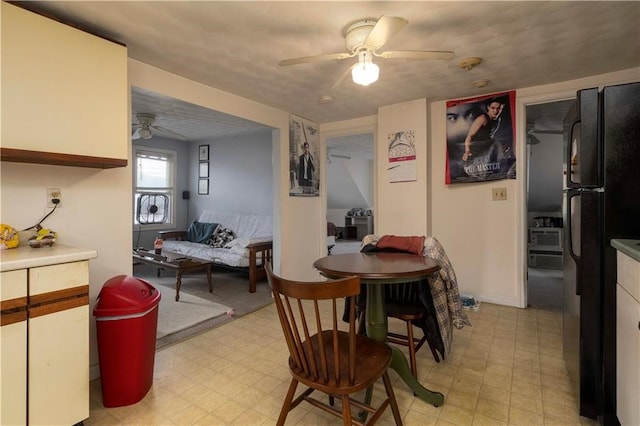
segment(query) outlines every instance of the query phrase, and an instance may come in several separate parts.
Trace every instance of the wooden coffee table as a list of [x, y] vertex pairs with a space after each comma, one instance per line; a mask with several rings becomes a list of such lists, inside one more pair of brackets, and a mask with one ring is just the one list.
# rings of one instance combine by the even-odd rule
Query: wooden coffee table
[[176, 293], [175, 300], [179, 302], [179, 294], [181, 286], [182, 276], [185, 271], [206, 270], [209, 288], [209, 292], [213, 292], [212, 284], [211, 269], [212, 264], [210, 261], [191, 257], [186, 257], [177, 253], [168, 252], [164, 251], [161, 255], [157, 255], [151, 251], [139, 249], [133, 251], [133, 260], [156, 266], [158, 267], [158, 278], [160, 275], [160, 268], [172, 269], [176, 271]]

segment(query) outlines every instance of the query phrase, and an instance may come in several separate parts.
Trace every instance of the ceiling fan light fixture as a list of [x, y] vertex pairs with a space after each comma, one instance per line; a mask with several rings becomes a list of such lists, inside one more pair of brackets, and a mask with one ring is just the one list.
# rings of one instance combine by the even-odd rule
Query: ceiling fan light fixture
[[149, 139], [152, 137], [152, 133], [148, 127], [143, 127], [139, 129], [139, 134], [142, 139]]
[[378, 80], [379, 74], [379, 67], [372, 62], [372, 52], [364, 50], [358, 53], [358, 64], [352, 68], [352, 78], [355, 83], [363, 86], [367, 86]]

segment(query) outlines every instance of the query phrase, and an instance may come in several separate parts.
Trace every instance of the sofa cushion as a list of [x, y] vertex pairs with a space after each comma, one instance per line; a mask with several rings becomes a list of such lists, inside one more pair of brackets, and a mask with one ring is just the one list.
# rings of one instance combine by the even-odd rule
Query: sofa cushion
[[269, 216], [247, 213], [204, 210], [199, 217], [198, 221], [202, 222], [217, 223], [221, 226], [232, 230], [237, 238], [245, 238], [253, 240], [259, 238], [263, 238], [270, 241], [272, 237], [272, 217]]
[[218, 223], [205, 223], [194, 221], [189, 227], [186, 232], [185, 237], [187, 241], [198, 243], [207, 243], [211, 237], [218, 227]]
[[233, 231], [227, 228], [221, 227], [223, 226], [218, 226], [208, 242], [208, 246], [215, 248], [223, 248], [228, 242], [232, 241], [235, 237]]

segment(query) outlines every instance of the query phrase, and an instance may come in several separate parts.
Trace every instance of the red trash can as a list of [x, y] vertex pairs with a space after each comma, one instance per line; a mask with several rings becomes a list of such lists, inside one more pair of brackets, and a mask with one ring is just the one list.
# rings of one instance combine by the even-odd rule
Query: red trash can
[[147, 282], [132, 276], [120, 275], [107, 280], [100, 291], [93, 314], [96, 318], [98, 350], [103, 401], [104, 407], [118, 407], [137, 403], [145, 396], [152, 384], [155, 355], [155, 348], [157, 328], [158, 308], [161, 297], [160, 292]]

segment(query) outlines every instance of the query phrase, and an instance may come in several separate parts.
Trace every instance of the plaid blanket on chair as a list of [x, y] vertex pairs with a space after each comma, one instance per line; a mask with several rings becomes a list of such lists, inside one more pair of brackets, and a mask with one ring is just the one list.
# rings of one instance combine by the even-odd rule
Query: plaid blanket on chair
[[[458, 288], [456, 276], [452, 265], [441, 243], [434, 237], [426, 237], [424, 240], [423, 256], [432, 258], [440, 264], [441, 268], [439, 272], [428, 277], [429, 286], [430, 288], [441, 338], [446, 354], [450, 351], [453, 335], [453, 327], [460, 329], [471, 324], [465, 311], [463, 310]], [[364, 237], [362, 241], [362, 247], [369, 245], [376, 245], [380, 238], [375, 235], [371, 234]]]

